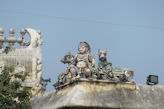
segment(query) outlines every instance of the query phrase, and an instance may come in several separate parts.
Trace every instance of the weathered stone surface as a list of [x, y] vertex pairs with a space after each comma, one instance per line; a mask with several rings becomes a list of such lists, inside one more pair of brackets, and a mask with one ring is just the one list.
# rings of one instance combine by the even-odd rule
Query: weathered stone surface
[[48, 93], [41, 96], [36, 97], [31, 100], [31, 102], [33, 109], [58, 109], [71, 107], [74, 108], [91, 108], [114, 109], [163, 109], [164, 107], [164, 86], [157, 85], [155, 86], [142, 85], [140, 84], [136, 85], [135, 83], [116, 83], [104, 81], [89, 81], [85, 80], [87, 81], [80, 81], [76, 83], [70, 84], [69, 86], [65, 87], [64, 88], [57, 91], [53, 91]]
[[[27, 72], [28, 74], [28, 75], [25, 79], [25, 80], [22, 84], [23, 88], [24, 87], [31, 93], [32, 97], [35, 96], [39, 95], [43, 93], [44, 93], [45, 89], [42, 85], [41, 83], [42, 79], [42, 54], [41, 50], [42, 40], [41, 33], [35, 30], [30, 28], [22, 29], [20, 33], [21, 33], [21, 36], [18, 38], [17, 39], [14, 35], [14, 30], [12, 27], [9, 32], [10, 34], [10, 36], [5, 38], [3, 35], [3, 30], [4, 29], [0, 28], [0, 74], [4, 67], [5, 66], [12, 67], [16, 68], [15, 69], [13, 73]], [[27, 32], [30, 39], [31, 40], [25, 40], [24, 36]], [[16, 42], [20, 44], [20, 46], [14, 46]], [[3, 43], [8, 43], [8, 46], [4, 45]], [[9, 52], [5, 53], [7, 52], [3, 52], [7, 50]], [[13, 81], [16, 78], [12, 78]]]

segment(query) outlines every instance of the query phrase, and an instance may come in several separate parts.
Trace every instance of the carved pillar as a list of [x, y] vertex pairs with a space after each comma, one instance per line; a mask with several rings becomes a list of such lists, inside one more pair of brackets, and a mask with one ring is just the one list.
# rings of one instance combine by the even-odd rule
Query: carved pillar
[[14, 43], [18, 40], [14, 37], [14, 33], [15, 33], [13, 28], [11, 28], [9, 32], [10, 34], [11, 35], [7, 38], [7, 42], [8, 42], [10, 47], [14, 47]]
[[3, 48], [3, 44], [5, 40], [5, 38], [3, 36], [4, 31], [3, 28], [0, 28], [0, 49]]
[[22, 35], [17, 39], [17, 43], [19, 43], [20, 47], [20, 48], [24, 48], [24, 44], [23, 41], [24, 37], [22, 36], [24, 36], [26, 32], [25, 29], [21, 29], [20, 34]]

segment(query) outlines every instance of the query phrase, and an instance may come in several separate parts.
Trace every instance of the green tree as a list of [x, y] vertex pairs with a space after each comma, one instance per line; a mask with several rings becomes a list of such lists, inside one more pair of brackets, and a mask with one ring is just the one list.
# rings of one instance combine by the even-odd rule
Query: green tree
[[30, 95], [28, 91], [24, 89], [21, 85], [21, 81], [22, 82], [24, 81], [26, 76], [27, 76], [27, 73], [19, 72], [21, 73], [14, 74], [13, 71], [14, 73], [14, 68], [12, 67], [4, 67], [2, 71], [1, 73], [0, 71], [0, 109], [31, 109], [30, 100]]

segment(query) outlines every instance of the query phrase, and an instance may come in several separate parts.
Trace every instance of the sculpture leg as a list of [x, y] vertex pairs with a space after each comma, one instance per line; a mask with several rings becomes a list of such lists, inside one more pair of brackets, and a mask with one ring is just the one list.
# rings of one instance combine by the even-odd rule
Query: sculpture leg
[[70, 68], [71, 75], [74, 77], [76, 76], [76, 70], [73, 66], [72, 68]]

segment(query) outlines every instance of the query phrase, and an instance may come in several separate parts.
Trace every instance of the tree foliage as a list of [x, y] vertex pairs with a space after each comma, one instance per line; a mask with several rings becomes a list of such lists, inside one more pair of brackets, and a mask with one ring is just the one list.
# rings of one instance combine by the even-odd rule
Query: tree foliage
[[50, 78], [47, 79], [41, 78], [41, 85], [46, 88], [47, 84], [52, 81], [51, 80]]
[[14, 74], [13, 71], [14, 73], [14, 68], [12, 67], [4, 67], [2, 71], [1, 73], [0, 71], [0, 109], [31, 109], [31, 108], [29, 100], [30, 100], [30, 95], [28, 91], [24, 89], [21, 85], [21, 82], [24, 81], [25, 77], [26, 75], [27, 77], [27, 73], [19, 72], [21, 73]]
[[3, 49], [3, 53], [7, 54], [14, 49], [10, 46], [6, 46], [4, 50]]

